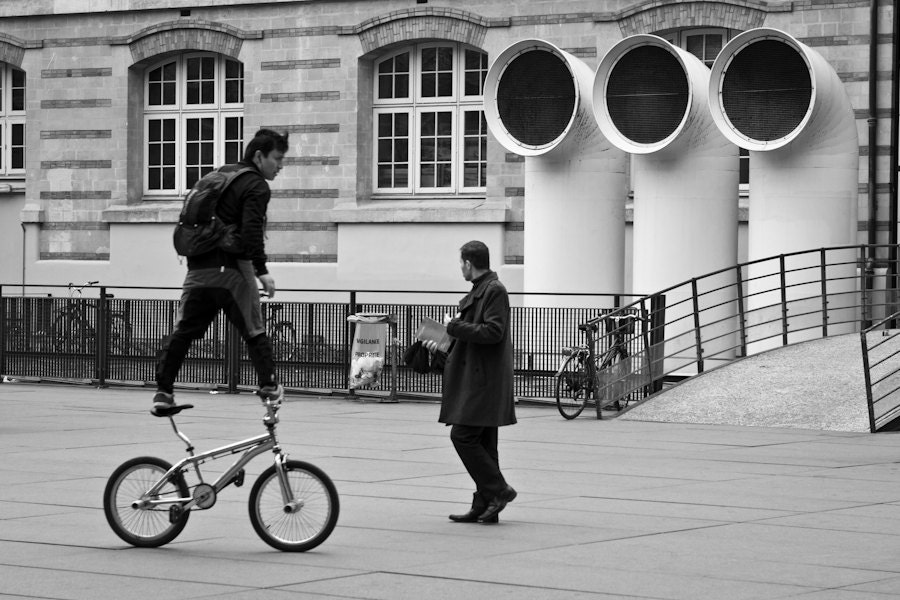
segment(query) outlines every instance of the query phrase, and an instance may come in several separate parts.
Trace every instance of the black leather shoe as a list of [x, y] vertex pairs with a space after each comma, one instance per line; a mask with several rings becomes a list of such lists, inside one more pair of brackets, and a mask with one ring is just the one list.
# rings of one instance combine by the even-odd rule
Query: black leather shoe
[[498, 514], [505, 508], [508, 503], [513, 501], [517, 497], [517, 493], [512, 487], [507, 485], [506, 489], [490, 501], [487, 508], [478, 518], [478, 522], [486, 523], [497, 522], [491, 519], [498, 519]]
[[460, 523], [488, 522], [495, 523], [499, 521], [499, 517], [495, 514], [490, 521], [482, 521], [480, 517], [484, 511], [484, 507], [474, 507], [464, 514], [453, 514], [449, 515], [449, 520]]
[[478, 522], [480, 515], [485, 511], [487, 504], [483, 497], [477, 492], [475, 492], [470, 510], [464, 514], [458, 514], [448, 515], [451, 521], [463, 523], [471, 523]]

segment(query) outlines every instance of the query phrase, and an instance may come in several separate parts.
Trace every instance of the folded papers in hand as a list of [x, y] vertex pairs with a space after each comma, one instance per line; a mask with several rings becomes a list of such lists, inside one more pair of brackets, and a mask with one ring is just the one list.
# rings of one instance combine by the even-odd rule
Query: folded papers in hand
[[437, 321], [428, 317], [424, 317], [417, 328], [416, 335], [416, 339], [423, 341], [434, 341], [437, 345], [437, 350], [445, 353], [448, 352], [452, 339], [447, 332], [446, 327]]

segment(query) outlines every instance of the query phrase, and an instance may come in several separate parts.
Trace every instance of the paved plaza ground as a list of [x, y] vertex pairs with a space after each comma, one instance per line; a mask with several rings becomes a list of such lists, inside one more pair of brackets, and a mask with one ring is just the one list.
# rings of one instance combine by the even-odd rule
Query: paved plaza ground
[[[291, 457], [310, 461], [331, 474], [343, 503], [337, 528], [325, 543], [307, 554], [275, 552], [255, 536], [246, 513], [250, 483], [267, 464], [265, 456], [251, 463], [246, 485], [225, 490], [212, 510], [193, 513], [185, 530], [174, 542], [160, 549], [136, 549], [121, 542], [106, 525], [102, 508], [102, 490], [112, 469], [130, 457], [153, 454], [175, 462], [185, 451], [166, 420], [149, 416], [150, 390], [2, 383], [0, 395], [0, 598], [105, 599], [411, 599], [624, 599], [733, 600], [795, 598], [801, 600], [883, 600], [900, 596], [900, 436], [796, 427], [739, 426], [642, 420], [637, 410], [620, 419], [598, 421], [588, 416], [565, 422], [551, 406], [519, 406], [519, 425], [501, 429], [501, 458], [507, 479], [520, 492], [495, 525], [455, 524], [446, 515], [465, 509], [473, 491], [431, 403], [364, 404], [343, 398], [290, 396], [281, 413], [280, 438]], [[255, 396], [193, 392], [180, 395], [197, 406], [179, 421], [198, 449], [212, 448], [262, 432], [260, 408]]]

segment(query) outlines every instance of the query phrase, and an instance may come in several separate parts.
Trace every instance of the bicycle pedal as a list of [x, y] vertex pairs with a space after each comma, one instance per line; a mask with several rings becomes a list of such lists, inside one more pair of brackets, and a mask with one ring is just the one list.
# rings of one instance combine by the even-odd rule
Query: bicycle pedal
[[235, 476], [232, 481], [232, 482], [235, 487], [240, 487], [243, 485], [245, 477], [245, 470], [241, 469]]
[[180, 519], [184, 511], [181, 505], [172, 505], [169, 509], [169, 517], [170, 523], [177, 523]]

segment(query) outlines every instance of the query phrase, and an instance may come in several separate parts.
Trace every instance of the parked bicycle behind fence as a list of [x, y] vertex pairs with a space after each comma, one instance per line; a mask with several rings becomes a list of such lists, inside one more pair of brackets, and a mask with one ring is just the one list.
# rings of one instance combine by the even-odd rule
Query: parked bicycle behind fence
[[[621, 375], [631, 368], [628, 340], [634, 333], [636, 321], [648, 321], [633, 314], [600, 316], [578, 326], [585, 337], [585, 344], [561, 349], [564, 357], [556, 374], [556, 401], [559, 412], [565, 419], [573, 419], [579, 416], [586, 406], [596, 407], [597, 402], [601, 403], [600, 409], [611, 408], [617, 411], [623, 410], [631, 400], [631, 393], [627, 392], [621, 395], [615, 393], [604, 393], [604, 398], [597, 397], [601, 390], [599, 375], [604, 372], [613, 372]], [[609, 348], [599, 356], [594, 351], [601, 322], [605, 324], [606, 335], [610, 340]]]
[[[96, 352], [97, 332], [94, 324], [98, 317], [96, 313], [97, 301], [83, 298], [85, 288], [97, 286], [98, 281], [90, 281], [79, 286], [71, 282], [67, 284], [68, 297], [62, 308], [56, 310], [51, 329], [54, 350], [58, 352], [91, 354]], [[132, 339], [132, 327], [121, 311], [107, 311], [99, 317], [106, 317], [108, 321], [107, 340], [110, 350], [116, 354], [123, 354], [127, 352]], [[108, 300], [113, 295], [105, 295]]]

